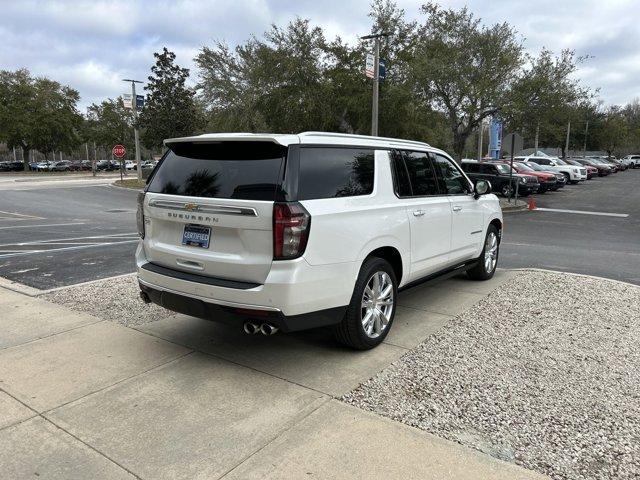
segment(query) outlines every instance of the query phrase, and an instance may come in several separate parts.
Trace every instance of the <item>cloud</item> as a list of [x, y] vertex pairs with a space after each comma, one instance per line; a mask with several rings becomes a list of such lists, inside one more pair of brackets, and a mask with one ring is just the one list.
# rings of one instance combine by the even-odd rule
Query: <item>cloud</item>
[[[187, 0], [97, 0], [43, 1], [2, 2], [3, 15], [0, 19], [0, 37], [4, 40], [0, 53], [0, 69], [29, 68], [34, 74], [45, 75], [76, 88], [82, 96], [81, 108], [109, 97], [116, 97], [128, 89], [121, 79], [132, 77], [145, 80], [153, 63], [153, 53], [165, 46], [176, 52], [178, 63], [192, 69], [192, 83], [197, 79], [193, 58], [201, 47], [221, 39], [232, 45], [245, 41], [252, 34], [261, 35], [272, 23], [283, 24], [299, 15], [323, 27], [328, 38], [339, 36], [351, 42], [370, 31], [369, 0]], [[475, 1], [449, 0], [440, 3], [458, 8], [465, 5], [486, 23], [509, 21], [524, 38], [528, 52], [537, 53], [543, 46], [557, 52], [565, 48], [574, 49], [578, 55], [592, 55], [577, 72], [585, 85], [594, 88], [600, 87], [600, 95], [605, 103], [625, 103], [640, 95], [637, 79], [640, 72], [640, 58], [637, 52], [640, 36], [637, 20], [640, 16], [640, 2], [629, 0], [571, 0], [565, 1], [479, 0]], [[421, 1], [398, 0], [409, 18], [425, 21], [420, 12]]]

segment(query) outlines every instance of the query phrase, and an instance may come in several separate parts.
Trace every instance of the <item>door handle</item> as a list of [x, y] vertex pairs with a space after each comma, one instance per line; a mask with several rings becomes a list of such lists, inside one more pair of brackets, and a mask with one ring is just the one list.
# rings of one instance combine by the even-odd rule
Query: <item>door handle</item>
[[462, 207], [458, 205], [454, 205], [452, 209], [457, 212], [457, 211], [461, 211], [462, 209]]
[[426, 212], [423, 210], [414, 210], [413, 213], [414, 216], [418, 217], [420, 216], [424, 216]]

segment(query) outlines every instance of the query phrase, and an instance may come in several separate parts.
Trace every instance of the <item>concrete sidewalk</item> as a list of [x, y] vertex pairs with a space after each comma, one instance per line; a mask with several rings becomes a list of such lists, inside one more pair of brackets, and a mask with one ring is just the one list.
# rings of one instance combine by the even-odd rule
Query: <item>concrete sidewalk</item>
[[511, 277], [511, 272], [499, 271], [491, 282], [478, 283], [459, 278], [428, 287], [419, 287], [401, 294], [394, 326], [385, 344], [370, 352], [353, 352], [338, 345], [322, 330], [270, 337], [244, 335], [236, 329], [184, 316], [172, 317], [131, 329], [0, 288], [0, 463], [4, 478], [181, 478], [246, 478], [478, 479], [535, 479], [544, 477], [410, 427], [355, 408], [334, 400], [382, 369]]

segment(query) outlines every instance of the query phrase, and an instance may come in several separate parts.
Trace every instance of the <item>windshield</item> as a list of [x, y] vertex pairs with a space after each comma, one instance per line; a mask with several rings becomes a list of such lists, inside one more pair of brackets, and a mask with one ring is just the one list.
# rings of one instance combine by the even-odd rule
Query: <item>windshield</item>
[[537, 164], [533, 162], [529, 162], [528, 164], [533, 170], [538, 171], [546, 171], [546, 169]]
[[[509, 165], [503, 164], [497, 164], [495, 165], [499, 172], [500, 173], [506, 174], [510, 173], [510, 169]], [[514, 171], [514, 173], [518, 173], [516, 172]]]
[[513, 165], [515, 165], [520, 169], [526, 171], [536, 171], [528, 165], [523, 163], [517, 163]]
[[555, 162], [559, 165], [567, 165], [567, 163], [560, 159], [555, 159]]

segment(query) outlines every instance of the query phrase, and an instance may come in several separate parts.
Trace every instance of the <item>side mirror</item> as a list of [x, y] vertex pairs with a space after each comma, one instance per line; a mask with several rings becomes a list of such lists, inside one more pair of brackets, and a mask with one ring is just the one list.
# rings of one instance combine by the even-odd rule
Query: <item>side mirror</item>
[[476, 199], [483, 195], [485, 195], [491, 193], [492, 189], [491, 184], [489, 181], [485, 180], [479, 180], [475, 183], [474, 192], [474, 196]]

